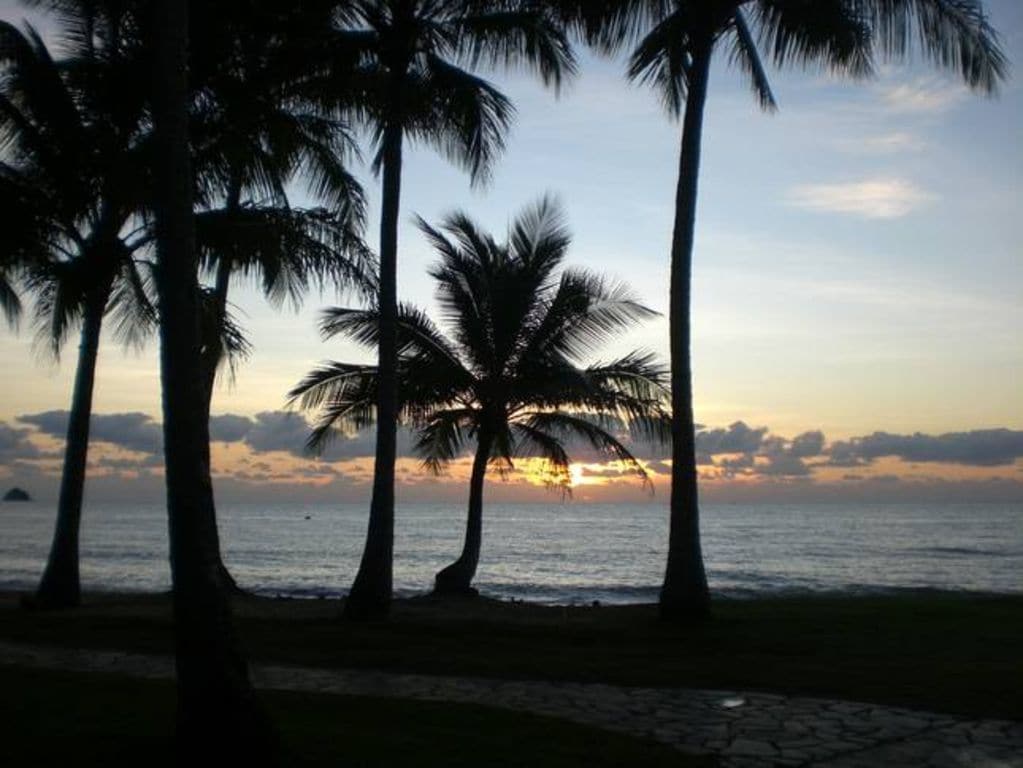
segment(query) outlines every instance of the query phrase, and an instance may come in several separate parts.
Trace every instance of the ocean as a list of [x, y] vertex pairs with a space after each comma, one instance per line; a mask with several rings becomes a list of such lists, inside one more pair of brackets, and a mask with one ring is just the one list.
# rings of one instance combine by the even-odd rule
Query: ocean
[[[821, 593], [859, 594], [911, 589], [1023, 593], [1023, 506], [1016, 504], [706, 504], [702, 510], [703, 548], [711, 589], [718, 596], [740, 598]], [[476, 585], [487, 596], [555, 604], [650, 602], [656, 600], [666, 555], [667, 511], [663, 505], [601, 505], [556, 501], [546, 504], [489, 504], [484, 509], [484, 543]], [[241, 586], [261, 594], [300, 597], [342, 596], [357, 570], [366, 526], [367, 505], [223, 504], [218, 512], [225, 562]], [[166, 515], [161, 505], [91, 504], [83, 511], [81, 561], [83, 589], [97, 591], [158, 591], [170, 588]], [[435, 572], [455, 558], [460, 551], [465, 509], [455, 504], [403, 504], [396, 510], [395, 589], [400, 596], [428, 592]], [[37, 503], [0, 503], [0, 590], [33, 589], [42, 571], [53, 530], [54, 506]]]

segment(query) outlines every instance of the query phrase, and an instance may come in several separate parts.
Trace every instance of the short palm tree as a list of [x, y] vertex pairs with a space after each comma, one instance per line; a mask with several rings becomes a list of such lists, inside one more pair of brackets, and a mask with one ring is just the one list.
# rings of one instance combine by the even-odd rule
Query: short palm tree
[[35, 600], [40, 607], [66, 607], [79, 602], [78, 535], [84, 487], [94, 375], [103, 320], [109, 311], [120, 312], [119, 327], [132, 341], [153, 317], [132, 255], [143, 241], [126, 230], [137, 209], [146, 144], [142, 83], [145, 79], [129, 49], [118, 48], [113, 41], [120, 18], [104, 6], [80, 17], [78, 33], [89, 23], [90, 35], [69, 34], [67, 56], [56, 62], [40, 37], [30, 26], [23, 31], [0, 21], [0, 65], [3, 69], [0, 111], [3, 157], [0, 167], [0, 199], [17, 201], [3, 248], [3, 261], [18, 260], [26, 274], [27, 289], [35, 292], [41, 334], [56, 353], [76, 323], [82, 328], [67, 436], [55, 532], [50, 554]]
[[[511, 470], [515, 457], [538, 456], [548, 461], [555, 483], [568, 487], [571, 443], [580, 441], [610, 460], [620, 462], [646, 480], [644, 467], [614, 432], [626, 428], [649, 437], [666, 437], [666, 371], [648, 354], [633, 352], [610, 362], [583, 366], [583, 358], [654, 312], [638, 302], [626, 288], [581, 269], [560, 272], [571, 239], [556, 205], [545, 199], [515, 219], [507, 243], [499, 244], [464, 215], [452, 215], [438, 230], [421, 221], [419, 225], [441, 258], [430, 273], [437, 282], [437, 297], [452, 335], [446, 337], [422, 312], [404, 305], [399, 312], [399, 388], [402, 417], [417, 428], [416, 449], [431, 470], [438, 471], [475, 441], [464, 546], [460, 558], [436, 575], [436, 592], [470, 592], [481, 551], [484, 478], [490, 463]], [[380, 379], [378, 367], [333, 362], [310, 373], [291, 393], [292, 402], [321, 411], [309, 447], [321, 449], [337, 428], [360, 428], [372, 422]], [[376, 310], [328, 309], [322, 328], [326, 336], [341, 335], [374, 347], [380, 338]]]
[[386, 615], [390, 607], [393, 573], [394, 474], [398, 409], [397, 278], [398, 231], [403, 154], [407, 139], [428, 144], [468, 171], [475, 182], [485, 179], [500, 151], [513, 114], [512, 105], [494, 86], [469, 71], [477, 65], [524, 64], [539, 72], [544, 82], [557, 85], [575, 64], [560, 26], [553, 23], [545, 6], [528, 0], [489, 2], [478, 0], [355, 0], [335, 4], [338, 27], [326, 55], [319, 58], [323, 79], [319, 87], [310, 79], [306, 92], [324, 95], [323, 107], [356, 115], [372, 132], [377, 149], [374, 166], [382, 175], [379, 263], [379, 316], [377, 434], [374, 479], [366, 544], [344, 613], [352, 619]]
[[684, 117], [671, 253], [670, 314], [673, 431], [671, 516], [668, 561], [659, 603], [664, 618], [701, 617], [709, 613], [709, 596], [700, 543], [690, 347], [691, 274], [703, 121], [712, 58], [723, 50], [745, 74], [761, 107], [771, 111], [776, 107], [762, 56], [779, 66], [823, 67], [841, 75], [860, 77], [872, 74], [875, 57], [902, 58], [918, 45], [930, 63], [957, 72], [969, 87], [991, 93], [1005, 76], [1007, 63], [978, 0], [666, 0], [560, 0], [555, 4], [585, 32], [587, 39], [610, 53], [635, 42], [628, 61], [628, 78], [654, 87], [671, 118]]

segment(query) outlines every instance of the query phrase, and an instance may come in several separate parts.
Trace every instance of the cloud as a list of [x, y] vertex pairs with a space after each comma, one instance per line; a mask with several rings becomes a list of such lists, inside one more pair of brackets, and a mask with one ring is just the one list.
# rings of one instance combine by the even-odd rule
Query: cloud
[[[1001, 428], [939, 434], [895, 434], [881, 431], [829, 443], [822, 430], [809, 430], [790, 437], [771, 433], [768, 427], [752, 427], [742, 420], [723, 427], [698, 427], [697, 448], [703, 475], [714, 482], [745, 479], [755, 486], [774, 483], [780, 486], [815, 477], [816, 484], [839, 483], [844, 487], [868, 486], [875, 490], [890, 480], [880, 479], [867, 469], [885, 458], [909, 464], [951, 464], [980, 468], [1023, 467], [1023, 430]], [[210, 419], [213, 440], [244, 446], [244, 453], [233, 452], [217, 473], [218, 483], [231, 482], [276, 488], [300, 480], [335, 483], [344, 480], [354, 494], [371, 476], [376, 430], [371, 426], [351, 435], [340, 434], [314, 462], [303, 449], [311, 427], [301, 414], [268, 410], [253, 417], [225, 413]], [[138, 473], [145, 477], [162, 463], [161, 426], [150, 417], [140, 413], [93, 414], [93, 439], [132, 451], [136, 457], [97, 452], [91, 465], [105, 471], [95, 477]], [[68, 412], [52, 411], [18, 417], [33, 429], [0, 423], [0, 464], [8, 475], [15, 467], [21, 477], [31, 468], [41, 476], [53, 476], [60, 464], [40, 461], [59, 457], [39, 436], [63, 438]], [[669, 450], [649, 444], [617, 422], [608, 425], [637, 457], [644, 461], [653, 476], [670, 476]], [[606, 459], [584, 443], [568, 439], [569, 454], [574, 462], [588, 464], [583, 475], [610, 479], [628, 474], [615, 467], [596, 467]], [[398, 430], [398, 456], [413, 457], [414, 436], [406, 427]], [[431, 480], [415, 468], [404, 475], [403, 483], [419, 488]], [[921, 483], [919, 468], [895, 471], [905, 484]], [[1016, 486], [1001, 486], [995, 495], [1010, 496]], [[847, 468], [856, 474], [839, 475], [834, 468]]]
[[753, 429], [743, 422], [739, 421], [732, 424], [726, 429], [707, 429], [698, 433], [696, 437], [696, 446], [699, 453], [711, 456], [718, 454], [735, 453], [754, 453], [761, 447], [768, 430], [764, 428]]
[[670, 476], [672, 472], [672, 465], [670, 461], [662, 460], [656, 460], [647, 463], [646, 467], [649, 472], [658, 475]]
[[634, 472], [613, 468], [596, 469], [585, 466], [581, 468], [581, 476], [589, 478], [593, 478], [616, 479], [626, 477], [636, 477]]
[[803, 458], [808, 458], [820, 455], [823, 451], [825, 443], [825, 437], [822, 431], [816, 430], [803, 433], [793, 438], [788, 449], [790, 455], [794, 457]]
[[755, 470], [758, 475], [777, 477], [804, 477], [811, 474], [811, 468], [806, 465], [802, 459], [789, 453], [783, 453], [769, 456], [766, 463], [756, 465]]
[[0, 464], [10, 464], [18, 460], [40, 458], [42, 454], [38, 448], [28, 438], [30, 430], [12, 427], [5, 423], [0, 423]]
[[[825, 437], [822, 431], [816, 430], [802, 433], [791, 439], [776, 435], [769, 435], [767, 428], [750, 429], [744, 422], [737, 422], [725, 430], [712, 430], [702, 433], [706, 435], [702, 447], [710, 459], [705, 463], [712, 464], [723, 472], [723, 477], [730, 478], [742, 475], [772, 477], [804, 477], [812, 474], [813, 468], [805, 463], [804, 459], [819, 456], [825, 451]], [[715, 455], [726, 454], [723, 458], [714, 459]]]
[[254, 421], [245, 435], [244, 442], [256, 452], [286, 452], [296, 456], [306, 456], [305, 445], [310, 433], [310, 427], [302, 416], [288, 412], [276, 411], [274, 412], [262, 412], [256, 415]]
[[838, 139], [835, 143], [840, 150], [848, 153], [866, 155], [882, 155], [920, 151], [928, 147], [928, 143], [917, 135], [906, 131], [896, 131], [891, 133]]
[[935, 196], [911, 182], [896, 178], [876, 178], [853, 182], [798, 185], [789, 190], [785, 200], [791, 206], [813, 211], [844, 214], [871, 219], [894, 219], [906, 216], [933, 200]]
[[254, 422], [247, 417], [230, 414], [211, 416], [209, 423], [210, 437], [212, 441], [229, 443], [240, 442], [252, 429]]
[[128, 471], [141, 472], [154, 467], [161, 467], [163, 464], [163, 459], [161, 455], [152, 454], [140, 459], [134, 459], [118, 458], [106, 456], [97, 458], [94, 465], [118, 471]]
[[[283, 452], [302, 458], [311, 457], [305, 447], [312, 428], [300, 414], [282, 411], [258, 413], [243, 438], [243, 442], [256, 453]], [[318, 458], [324, 462], [334, 462], [363, 457], [371, 457], [375, 455], [376, 432], [375, 427], [367, 427], [352, 435], [336, 434]], [[402, 457], [413, 456], [413, 437], [409, 429], [399, 427], [397, 435], [397, 456]]]
[[835, 466], [855, 466], [865, 464], [882, 457], [896, 457], [904, 461], [924, 463], [935, 462], [987, 467], [1010, 465], [1023, 456], [1023, 431], [1004, 429], [987, 429], [943, 434], [934, 436], [917, 433], [910, 435], [900, 435], [881, 432], [836, 443], [831, 446], [829, 463]]
[[935, 114], [944, 112], [963, 101], [968, 94], [964, 86], [933, 78], [920, 78], [910, 82], [881, 87], [881, 95], [886, 106], [895, 111], [907, 113], [920, 113]]
[[[133, 451], [149, 454], [162, 454], [163, 439], [161, 426], [145, 413], [131, 412], [132, 413], [92, 414], [90, 424], [90, 440], [96, 442], [104, 442]], [[41, 433], [61, 439], [66, 437], [68, 411], [49, 411], [36, 414], [28, 414], [17, 417], [18, 421], [35, 426]]]

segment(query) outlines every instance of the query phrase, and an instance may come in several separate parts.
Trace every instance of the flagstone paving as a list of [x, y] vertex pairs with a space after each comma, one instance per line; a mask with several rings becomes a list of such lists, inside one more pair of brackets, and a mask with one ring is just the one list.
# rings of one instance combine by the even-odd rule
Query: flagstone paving
[[[923, 768], [1023, 768], [1023, 722], [978, 720], [856, 702], [739, 691], [647, 688], [559, 682], [509, 681], [356, 670], [317, 669], [256, 664], [252, 669], [253, 682], [260, 688], [471, 703], [530, 712], [650, 738], [689, 752], [716, 753], [726, 768], [766, 768], [776, 766], [827, 766], [831, 768], [883, 768], [887, 766], [919, 766]], [[109, 672], [148, 678], [170, 678], [173, 674], [172, 658], [117, 652], [33, 647], [0, 642], [0, 663], [75, 671]]]

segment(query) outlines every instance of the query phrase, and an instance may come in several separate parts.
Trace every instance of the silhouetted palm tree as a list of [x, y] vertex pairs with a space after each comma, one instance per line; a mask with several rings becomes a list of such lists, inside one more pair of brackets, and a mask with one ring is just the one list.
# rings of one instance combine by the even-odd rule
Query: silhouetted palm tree
[[0, 22], [0, 65], [5, 70], [0, 93], [0, 130], [3, 134], [3, 164], [0, 168], [0, 199], [11, 204], [10, 235], [3, 245], [4, 261], [21, 263], [29, 290], [34, 293], [41, 334], [56, 354], [74, 325], [81, 324], [81, 338], [66, 443], [54, 540], [34, 602], [41, 607], [73, 606], [79, 602], [78, 535], [83, 494], [95, 368], [104, 316], [111, 310], [119, 312], [118, 329], [128, 341], [135, 341], [153, 317], [132, 254], [143, 240], [124, 230], [138, 209], [143, 158], [147, 150], [141, 72], [130, 50], [118, 46], [116, 26], [122, 21], [117, 12], [98, 5], [86, 13], [65, 15], [68, 55], [56, 62], [31, 26], [22, 32], [9, 23]]
[[[341, 289], [356, 285], [369, 295], [375, 287], [373, 258], [360, 238], [365, 214], [362, 189], [345, 167], [344, 159], [357, 153], [344, 121], [315, 113], [300, 97], [306, 72], [299, 64], [304, 53], [305, 29], [318, 23], [318, 7], [311, 12], [252, 0], [232, 0], [199, 6], [192, 22], [192, 145], [196, 164], [198, 216], [197, 231], [200, 260], [214, 282], [204, 293], [203, 387], [208, 417], [217, 373], [229, 361], [222, 341], [235, 343], [234, 352], [248, 350], [237, 327], [231, 328], [228, 313], [229, 286], [234, 275], [260, 279], [265, 296], [276, 305], [288, 299], [297, 307], [312, 282]], [[301, 174], [311, 193], [328, 207], [308, 209], [291, 206], [287, 186]], [[238, 588], [224, 565], [219, 566], [223, 582], [231, 589]]]
[[395, 443], [398, 410], [397, 373], [397, 246], [403, 149], [406, 138], [430, 144], [469, 172], [474, 182], [484, 179], [501, 148], [514, 108], [495, 87], [468, 71], [477, 65], [524, 64], [538, 71], [545, 82], [556, 84], [575, 67], [570, 49], [559, 27], [551, 22], [543, 6], [530, 2], [482, 2], [478, 0], [356, 0], [336, 6], [340, 28], [335, 37], [336, 70], [328, 73], [321, 94], [337, 94], [339, 109], [354, 110], [372, 130], [377, 148], [374, 166], [382, 173], [379, 292], [380, 329], [377, 445], [368, 530], [363, 556], [345, 608], [346, 616], [357, 618], [385, 615], [389, 611], [392, 589]]
[[610, 53], [627, 43], [637, 42], [628, 61], [628, 78], [654, 86], [670, 116], [684, 116], [671, 254], [670, 309], [673, 433], [671, 516], [668, 562], [659, 605], [664, 618], [699, 617], [709, 613], [709, 595], [700, 544], [690, 348], [691, 270], [703, 121], [711, 62], [715, 53], [723, 50], [746, 75], [762, 108], [776, 108], [761, 54], [777, 65], [815, 66], [858, 78], [872, 74], [875, 57], [901, 58], [917, 45], [932, 64], [958, 72], [969, 87], [991, 93], [1005, 76], [1006, 62], [979, 0], [702, 0], [560, 0], [559, 7], [584, 29], [588, 39]]
[[153, 120], [157, 150], [154, 154], [154, 209], [157, 238], [156, 284], [159, 303], [165, 458], [176, 640], [176, 665], [178, 684], [178, 761], [182, 764], [217, 764], [274, 765], [278, 761], [272, 731], [253, 697], [245, 661], [235, 639], [228, 602], [219, 582], [215, 521], [207, 457], [209, 437], [203, 390], [195, 384], [203, 377], [200, 344], [198, 262], [194, 241], [191, 162], [189, 148], [189, 115], [187, 3], [177, 0], [155, 0], [145, 28], [153, 53]]
[[[648, 437], [667, 437], [666, 372], [650, 355], [634, 351], [614, 361], [581, 367], [582, 359], [642, 319], [655, 316], [624, 287], [582, 270], [559, 271], [571, 241], [557, 206], [545, 199], [516, 218], [506, 244], [499, 244], [463, 214], [451, 215], [438, 230], [420, 220], [420, 226], [442, 259], [430, 272], [438, 282], [437, 297], [453, 335], [447, 338], [422, 312], [404, 305], [399, 312], [399, 401], [404, 419], [418, 427], [417, 451], [434, 472], [461, 455], [468, 442], [475, 441], [464, 548], [459, 559], [436, 575], [435, 590], [446, 593], [469, 593], [480, 557], [484, 479], [489, 463], [512, 470], [515, 457], [540, 456], [553, 468], [552, 482], [569, 487], [569, 440], [586, 444], [605, 458], [621, 462], [646, 480], [645, 469], [613, 432], [623, 426]], [[379, 383], [378, 368], [334, 362], [312, 372], [289, 395], [304, 408], [321, 410], [309, 447], [321, 449], [337, 428], [360, 428], [372, 422]], [[326, 336], [342, 335], [373, 347], [379, 340], [378, 312], [338, 308], [327, 311], [322, 327]]]

